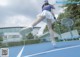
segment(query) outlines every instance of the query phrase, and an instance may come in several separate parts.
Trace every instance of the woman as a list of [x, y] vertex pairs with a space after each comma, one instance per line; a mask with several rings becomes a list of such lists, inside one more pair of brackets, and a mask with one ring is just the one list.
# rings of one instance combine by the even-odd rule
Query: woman
[[[54, 7], [48, 3], [48, 0], [46, 0], [44, 1], [45, 3], [42, 5], [42, 12], [40, 14], [37, 15], [37, 19], [27, 28], [22, 29], [24, 30], [25, 33], [27, 31], [26, 29], [28, 29], [29, 28], [28, 32], [30, 30], [31, 32], [32, 28], [36, 25], [43, 20], [47, 23], [48, 29], [50, 34], [50, 39], [53, 45], [55, 45], [55, 38], [54, 38], [54, 32], [52, 28], [52, 23], [56, 20], [54, 20], [54, 14], [52, 10], [55, 9]], [[31, 29], [31, 30], [30, 29]]]
[[54, 46], [55, 44], [54, 32], [52, 28], [52, 23], [56, 21], [53, 19], [55, 19], [53, 11], [53, 9], [55, 9], [53, 6], [48, 3], [48, 0], [45, 0], [45, 2], [42, 7], [42, 14], [41, 12], [38, 16], [37, 14], [37, 19], [32, 23], [32, 27], [33, 27], [43, 20], [47, 23], [48, 28], [50, 35], [50, 39]]

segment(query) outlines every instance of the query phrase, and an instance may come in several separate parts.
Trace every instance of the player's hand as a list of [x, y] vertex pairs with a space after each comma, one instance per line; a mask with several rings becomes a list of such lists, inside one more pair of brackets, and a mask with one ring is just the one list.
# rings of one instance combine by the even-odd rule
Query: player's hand
[[56, 19], [56, 17], [53, 18]]

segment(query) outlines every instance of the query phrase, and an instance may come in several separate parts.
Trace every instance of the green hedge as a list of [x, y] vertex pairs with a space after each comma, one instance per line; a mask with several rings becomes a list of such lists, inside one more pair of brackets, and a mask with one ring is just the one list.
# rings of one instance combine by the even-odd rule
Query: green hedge
[[1, 47], [10, 47], [17, 46], [24, 45], [24, 41], [25, 43], [25, 45], [33, 44], [40, 43], [40, 39], [35, 39], [37, 40], [28, 40], [17, 42], [11, 42], [7, 43], [7, 46], [6, 43], [3, 43]]
[[56, 42], [58, 42], [69, 41], [80, 40], [80, 38], [76, 38], [68, 39], [60, 39], [57, 37], [55, 37]]
[[4, 38], [0, 37], [0, 41], [3, 41], [3, 39]]
[[71, 39], [59, 39], [56, 41], [60, 42], [65, 41], [70, 41], [79, 40], [80, 38], [75, 38]]
[[1, 37], [0, 37], [0, 48], [2, 45], [3, 38]]
[[35, 39], [37, 40], [27, 40], [26, 39], [25, 44], [33, 44], [40, 43], [40, 39]]

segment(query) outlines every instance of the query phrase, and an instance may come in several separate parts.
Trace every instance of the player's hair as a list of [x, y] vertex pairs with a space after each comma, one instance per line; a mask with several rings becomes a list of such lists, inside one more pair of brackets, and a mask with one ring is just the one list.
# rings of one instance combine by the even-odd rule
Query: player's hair
[[44, 4], [43, 4], [42, 8], [47, 5], [50, 5], [48, 2]]

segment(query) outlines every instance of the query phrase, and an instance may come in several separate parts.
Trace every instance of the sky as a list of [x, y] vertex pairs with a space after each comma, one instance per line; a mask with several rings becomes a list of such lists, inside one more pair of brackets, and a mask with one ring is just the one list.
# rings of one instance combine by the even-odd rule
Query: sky
[[[44, 2], [44, 0], [0, 0], [0, 27], [10, 27], [23, 26], [29, 26], [36, 18], [37, 14], [41, 13], [41, 7]], [[60, 0], [49, 0], [49, 1], [52, 5], [53, 3], [56, 9], [54, 11], [56, 17], [58, 17], [58, 15], [64, 10], [58, 6], [60, 5], [56, 5], [55, 2]], [[44, 22], [40, 22], [37, 26], [42, 27], [44, 28], [46, 24]]]

